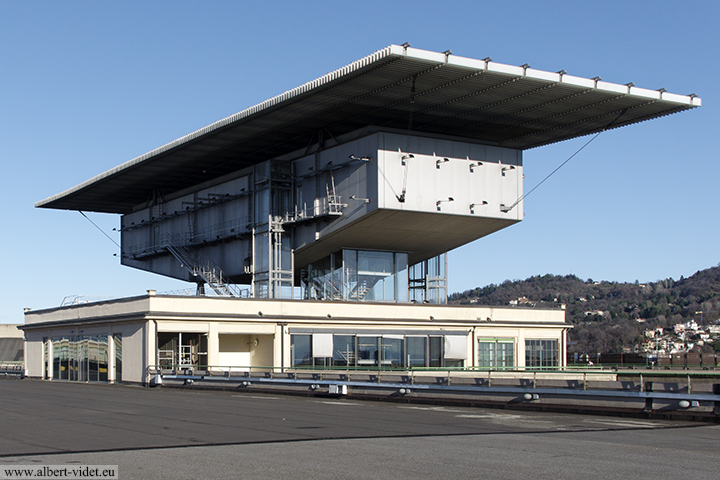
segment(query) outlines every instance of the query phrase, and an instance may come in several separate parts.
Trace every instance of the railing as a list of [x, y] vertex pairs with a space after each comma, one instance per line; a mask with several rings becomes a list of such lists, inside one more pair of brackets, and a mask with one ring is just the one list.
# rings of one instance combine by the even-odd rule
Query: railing
[[[237, 382], [239, 387], [267, 386], [304, 388], [321, 393], [346, 394], [350, 388], [364, 393], [385, 392], [391, 395], [424, 394], [438, 395], [449, 394], [477, 395], [510, 397], [510, 402], [534, 402], [546, 398], [568, 398], [626, 402], [630, 400], [642, 401], [642, 412], [651, 412], [655, 409], [654, 400], [668, 404], [663, 410], [686, 410], [692, 408], [699, 414], [720, 418], [720, 384], [699, 383], [693, 386], [691, 376], [685, 374], [687, 386], [676, 383], [668, 387], [667, 376], [672, 374], [658, 372], [640, 373], [632, 380], [617, 381], [617, 374], [595, 370], [572, 371], [568, 370], [542, 371], [508, 370], [477, 370], [438, 368], [408, 369], [392, 369], [386, 368], [364, 369], [349, 367], [328, 368], [306, 367], [281, 368], [266, 366], [226, 366], [176, 365], [171, 368], [152, 366], [148, 373], [154, 378], [150, 383], [161, 384], [165, 381], [180, 381], [187, 385], [199, 382], [214, 383]], [[711, 374], [720, 381], [720, 375]], [[702, 413], [698, 407], [706, 407]]]
[[[238, 236], [242, 234], [250, 233], [251, 230], [250, 217], [244, 217], [227, 222], [220, 223], [196, 229], [192, 233], [188, 232], [181, 234], [162, 234], [157, 241], [151, 242], [141, 242], [130, 245], [124, 249], [124, 255], [129, 256], [135, 256], [152, 255], [164, 250], [169, 240], [180, 240], [179, 245], [193, 245], [201, 243], [204, 241], [210, 242], [217, 241]], [[148, 227], [152, 224], [148, 223]]]
[[319, 197], [316, 202], [312, 207], [307, 207], [286, 213], [282, 218], [283, 223], [295, 223], [327, 216], [338, 216], [342, 215], [342, 211], [347, 205], [342, 202], [341, 196], [335, 195], [330, 195], [327, 197]]
[[70, 306], [111, 300], [114, 297], [108, 296], [94, 296], [72, 295], [64, 297], [61, 303], [61, 306]]
[[0, 362], [0, 375], [7, 376], [15, 376], [24, 377], [25, 372], [24, 365], [24, 361], [6, 361], [4, 362]]

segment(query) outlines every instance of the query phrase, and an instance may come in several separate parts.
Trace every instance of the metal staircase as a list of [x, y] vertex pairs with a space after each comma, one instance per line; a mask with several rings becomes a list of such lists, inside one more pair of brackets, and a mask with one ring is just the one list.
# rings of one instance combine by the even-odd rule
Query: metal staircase
[[351, 290], [349, 296], [352, 300], [363, 301], [368, 292], [371, 290], [368, 286], [366, 281], [361, 281], [363, 282], [357, 284], [354, 289]]
[[186, 269], [192, 275], [201, 279], [218, 295], [223, 296], [242, 297], [242, 291], [235, 285], [230, 283], [220, 268], [208, 261], [201, 258], [198, 254], [194, 252], [187, 246], [178, 241], [170, 241], [168, 240], [165, 247], [180, 263], [182, 267]]

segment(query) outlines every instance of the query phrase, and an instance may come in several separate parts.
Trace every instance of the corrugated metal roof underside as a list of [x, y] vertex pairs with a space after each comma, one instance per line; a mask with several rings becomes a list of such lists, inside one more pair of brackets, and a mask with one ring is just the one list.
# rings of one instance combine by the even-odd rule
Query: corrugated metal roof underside
[[335, 137], [370, 125], [429, 134], [451, 135], [519, 149], [527, 149], [667, 115], [699, 106], [701, 102], [698, 97], [678, 95], [553, 73], [396, 46], [391, 46], [370, 56], [188, 135], [93, 178], [73, 188], [37, 203], [39, 207], [118, 213], [124, 213], [153, 197], [153, 193], [167, 194], [238, 170], [244, 167], [307, 147], [321, 130]]

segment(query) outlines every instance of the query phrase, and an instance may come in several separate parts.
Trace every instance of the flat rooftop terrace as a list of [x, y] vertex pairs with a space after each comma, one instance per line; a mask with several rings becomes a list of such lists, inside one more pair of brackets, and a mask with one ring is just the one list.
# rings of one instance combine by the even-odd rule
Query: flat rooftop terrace
[[3, 414], [0, 420], [0, 463], [7, 468], [22, 465], [119, 465], [119, 479], [262, 478], [372, 478], [401, 477], [474, 478], [503, 479], [528, 477], [575, 478], [581, 471], [583, 478], [715, 478], [720, 440], [720, 425], [673, 421], [511, 411], [445, 406], [396, 404], [318, 397], [294, 397], [214, 391], [185, 391], [106, 385], [0, 379]]

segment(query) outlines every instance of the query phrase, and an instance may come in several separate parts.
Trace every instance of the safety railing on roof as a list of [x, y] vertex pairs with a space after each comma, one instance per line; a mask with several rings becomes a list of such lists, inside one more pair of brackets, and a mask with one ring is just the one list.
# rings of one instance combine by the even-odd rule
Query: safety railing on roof
[[[511, 402], [539, 402], [543, 397], [584, 399], [592, 401], [640, 401], [641, 412], [650, 413], [658, 406], [653, 401], [663, 402], [662, 409], [691, 410], [716, 418], [720, 416], [720, 384], [699, 383], [695, 388], [690, 376], [686, 376], [688, 384], [681, 386], [679, 381], [668, 388], [667, 373], [658, 372], [640, 373], [628, 380], [635, 372], [623, 373], [624, 379], [618, 382], [617, 375], [601, 371], [586, 370], [526, 371], [521, 369], [507, 370], [474, 370], [439, 368], [409, 369], [346, 369], [333, 370], [313, 368], [282, 368], [262, 366], [223, 366], [177, 365], [172, 368], [150, 367], [148, 371], [152, 384], [158, 385], [164, 382], [182, 382], [185, 386], [200, 383], [237, 383], [238, 387], [298, 387], [321, 393], [343, 395], [353, 391], [368, 392], [386, 391], [392, 395], [423, 394], [442, 395], [447, 394], [504, 396]], [[712, 374], [714, 378], [720, 379], [720, 375]]]

